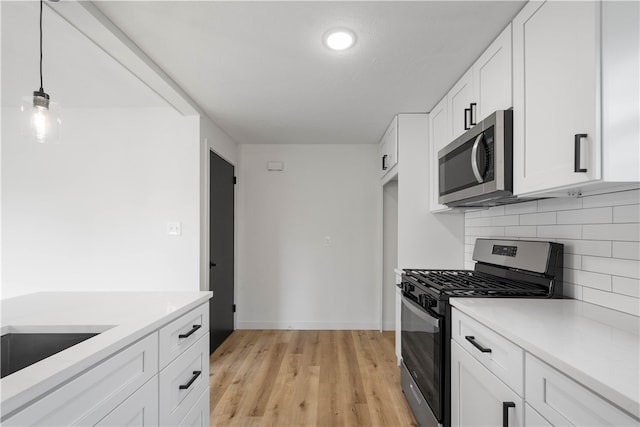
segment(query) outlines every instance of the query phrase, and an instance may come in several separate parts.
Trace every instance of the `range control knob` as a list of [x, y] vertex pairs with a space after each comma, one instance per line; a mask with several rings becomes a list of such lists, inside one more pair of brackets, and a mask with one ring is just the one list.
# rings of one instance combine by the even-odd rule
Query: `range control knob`
[[425, 296], [425, 302], [426, 302], [425, 306], [428, 307], [436, 307], [437, 305], [437, 300], [433, 298]]

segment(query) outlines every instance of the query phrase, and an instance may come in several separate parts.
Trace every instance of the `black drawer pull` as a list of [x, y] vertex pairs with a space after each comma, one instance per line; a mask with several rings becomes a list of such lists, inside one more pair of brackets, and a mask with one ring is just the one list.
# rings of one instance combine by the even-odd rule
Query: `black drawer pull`
[[574, 137], [574, 173], [583, 173], [587, 172], [587, 168], [580, 168], [581, 158], [581, 138], [587, 138], [588, 134], [576, 134]]
[[470, 126], [474, 126], [477, 125], [476, 120], [475, 122], [476, 110], [475, 112], [477, 104], [475, 103], [471, 103], [470, 106]]
[[178, 338], [180, 339], [187, 338], [197, 331], [197, 330], [201, 328], [201, 325], [193, 325], [192, 329], [188, 332], [185, 334], [179, 334]]
[[475, 347], [479, 350], [484, 353], [490, 353], [493, 351], [489, 348], [487, 348], [483, 347], [475, 341], [475, 337], [473, 336], [465, 336], [465, 339], [468, 341]]
[[193, 371], [193, 376], [189, 381], [187, 384], [179, 386], [179, 389], [188, 389], [196, 380], [201, 374], [201, 371]]
[[516, 406], [514, 402], [503, 402], [503, 427], [508, 427], [509, 425], [509, 408], [515, 408], [515, 406]]

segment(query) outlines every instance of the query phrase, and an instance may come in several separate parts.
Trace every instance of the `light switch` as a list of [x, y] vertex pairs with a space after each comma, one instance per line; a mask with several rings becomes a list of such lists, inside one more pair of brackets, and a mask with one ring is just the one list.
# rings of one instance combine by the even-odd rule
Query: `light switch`
[[174, 236], [180, 236], [181, 234], [181, 222], [168, 222], [166, 228], [167, 235]]

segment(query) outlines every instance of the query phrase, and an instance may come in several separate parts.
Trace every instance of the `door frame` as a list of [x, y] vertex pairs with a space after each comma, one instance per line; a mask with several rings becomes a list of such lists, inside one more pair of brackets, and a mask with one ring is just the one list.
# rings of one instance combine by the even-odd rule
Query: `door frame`
[[[211, 218], [210, 211], [210, 157], [211, 153], [215, 154], [233, 166], [235, 177], [238, 173], [238, 167], [237, 163], [231, 160], [208, 145], [206, 138], [205, 139], [203, 161], [202, 167], [204, 172], [201, 177], [204, 190], [201, 199], [201, 209], [202, 215], [200, 237], [200, 243], [201, 247], [200, 256], [200, 291], [209, 291], [210, 275], [209, 261], [210, 253], [210, 222]], [[237, 221], [238, 209], [238, 187], [234, 184], [234, 264], [233, 268], [234, 276], [234, 303], [237, 303], [238, 291], [237, 283], [238, 277], [238, 225]], [[235, 312], [233, 322], [234, 326], [234, 330], [237, 329], [237, 312]]]

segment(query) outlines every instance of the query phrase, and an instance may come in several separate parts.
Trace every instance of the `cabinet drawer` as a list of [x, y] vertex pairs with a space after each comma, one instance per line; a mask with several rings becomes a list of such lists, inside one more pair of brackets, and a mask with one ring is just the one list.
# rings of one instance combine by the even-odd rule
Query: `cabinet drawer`
[[4, 421], [2, 425], [36, 425], [47, 426], [94, 425], [156, 374], [158, 370], [158, 333], [153, 333], [97, 365], [53, 392], [45, 396], [14, 416]]
[[209, 384], [209, 333], [206, 334], [160, 372], [159, 396], [160, 414], [160, 425], [177, 425], [185, 416]]
[[158, 426], [158, 377], [156, 375], [99, 422], [95, 425], [100, 427], [115, 426]]
[[526, 370], [526, 386], [525, 399], [530, 405], [553, 425], [558, 426], [625, 426], [638, 425], [638, 421], [634, 419], [588, 389], [579, 384], [535, 357], [527, 353], [525, 362]]
[[[452, 308], [452, 338], [520, 396], [524, 396], [523, 371], [524, 350], [482, 324], [457, 310]], [[480, 349], [490, 350], [484, 352]]]
[[178, 426], [181, 427], [206, 427], [210, 426], [209, 387], [203, 391], [198, 400]]
[[209, 303], [200, 306], [191, 311], [170, 323], [159, 330], [160, 350], [160, 368], [163, 368], [194, 343], [209, 331]]

